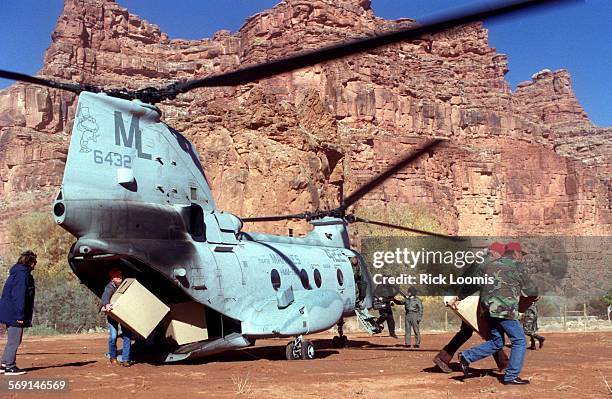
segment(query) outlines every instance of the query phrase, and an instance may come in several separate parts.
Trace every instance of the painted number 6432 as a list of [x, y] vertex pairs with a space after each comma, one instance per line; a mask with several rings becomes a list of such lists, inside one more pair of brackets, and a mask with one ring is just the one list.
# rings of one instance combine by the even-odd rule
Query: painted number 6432
[[102, 164], [107, 163], [108, 165], [122, 167], [127, 168], [131, 168], [132, 159], [131, 156], [113, 152], [108, 152], [105, 156], [102, 151], [96, 150], [93, 152], [94, 158], [94, 162], [98, 164]]

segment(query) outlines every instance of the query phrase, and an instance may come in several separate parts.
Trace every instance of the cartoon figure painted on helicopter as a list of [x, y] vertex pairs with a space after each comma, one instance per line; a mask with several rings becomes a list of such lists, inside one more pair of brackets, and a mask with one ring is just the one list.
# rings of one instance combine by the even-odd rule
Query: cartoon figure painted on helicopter
[[93, 151], [89, 147], [90, 141], [97, 142], [99, 127], [96, 121], [96, 119], [91, 116], [88, 107], [83, 107], [78, 110], [76, 118], [76, 129], [82, 133], [80, 141], [80, 152], [89, 152]]

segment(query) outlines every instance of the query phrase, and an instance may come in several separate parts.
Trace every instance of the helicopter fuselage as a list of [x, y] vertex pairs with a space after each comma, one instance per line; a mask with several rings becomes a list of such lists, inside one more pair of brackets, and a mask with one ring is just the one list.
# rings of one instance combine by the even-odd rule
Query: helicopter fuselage
[[313, 230], [305, 237], [287, 237], [242, 231], [242, 221], [234, 215], [217, 209], [196, 150], [186, 138], [160, 121], [160, 110], [150, 105], [87, 92], [80, 94], [62, 187], [52, 209], [57, 223], [78, 238], [69, 255], [70, 266], [82, 282], [100, 296], [110, 268], [120, 266], [127, 277], [135, 277], [166, 304], [194, 301], [205, 306], [207, 324], [212, 337], [239, 334], [248, 339], [261, 337], [296, 336], [326, 330], [354, 311], [356, 298], [354, 276], [350, 258], [359, 255], [349, 248], [346, 220], [330, 217], [312, 220]]

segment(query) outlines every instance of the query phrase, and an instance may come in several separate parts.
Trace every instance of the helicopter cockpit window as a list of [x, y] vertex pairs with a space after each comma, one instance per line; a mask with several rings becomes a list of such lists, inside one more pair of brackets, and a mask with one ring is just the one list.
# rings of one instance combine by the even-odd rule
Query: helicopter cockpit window
[[343, 286], [344, 281], [344, 277], [342, 271], [339, 269], [337, 269], [337, 280], [339, 285], [342, 286]]
[[317, 288], [320, 288], [322, 284], [322, 279], [320, 271], [317, 269], [315, 269], [314, 272], [314, 278], [315, 284]]
[[271, 272], [271, 282], [273, 287], [275, 291], [278, 291], [280, 289], [281, 285], [281, 278], [279, 273], [278, 270], [274, 269]]
[[305, 289], [311, 289], [309, 281], [309, 277], [307, 272], [305, 269], [301, 269], [299, 275], [302, 285]]

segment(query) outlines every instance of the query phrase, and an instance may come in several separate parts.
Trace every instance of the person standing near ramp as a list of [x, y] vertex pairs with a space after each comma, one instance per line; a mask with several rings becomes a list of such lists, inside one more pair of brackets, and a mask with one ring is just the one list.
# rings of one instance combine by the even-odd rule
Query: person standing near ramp
[[419, 348], [421, 343], [420, 328], [420, 322], [422, 321], [424, 309], [422, 302], [416, 295], [416, 287], [410, 287], [408, 291], [409, 295], [403, 302], [405, 309], [405, 345], [410, 348], [411, 346], [411, 328], [415, 335], [415, 342], [414, 347]]
[[21, 345], [24, 328], [31, 327], [33, 314], [35, 293], [35, 284], [32, 273], [37, 263], [37, 256], [32, 250], [27, 250], [20, 255], [16, 264], [11, 267], [9, 275], [4, 285], [0, 302], [0, 323], [6, 324], [7, 330], [7, 341], [3, 354], [0, 369], [0, 374], [4, 374], [8, 376], [13, 376], [25, 374], [27, 372], [17, 367], [16, 362], [16, 356], [18, 348]]
[[398, 338], [395, 332], [395, 323], [393, 315], [393, 310], [392, 308], [394, 300], [393, 297], [380, 297], [380, 303], [378, 309], [380, 315], [378, 319], [376, 320], [376, 324], [382, 328], [383, 324], [386, 320], [390, 336], [394, 338]]

